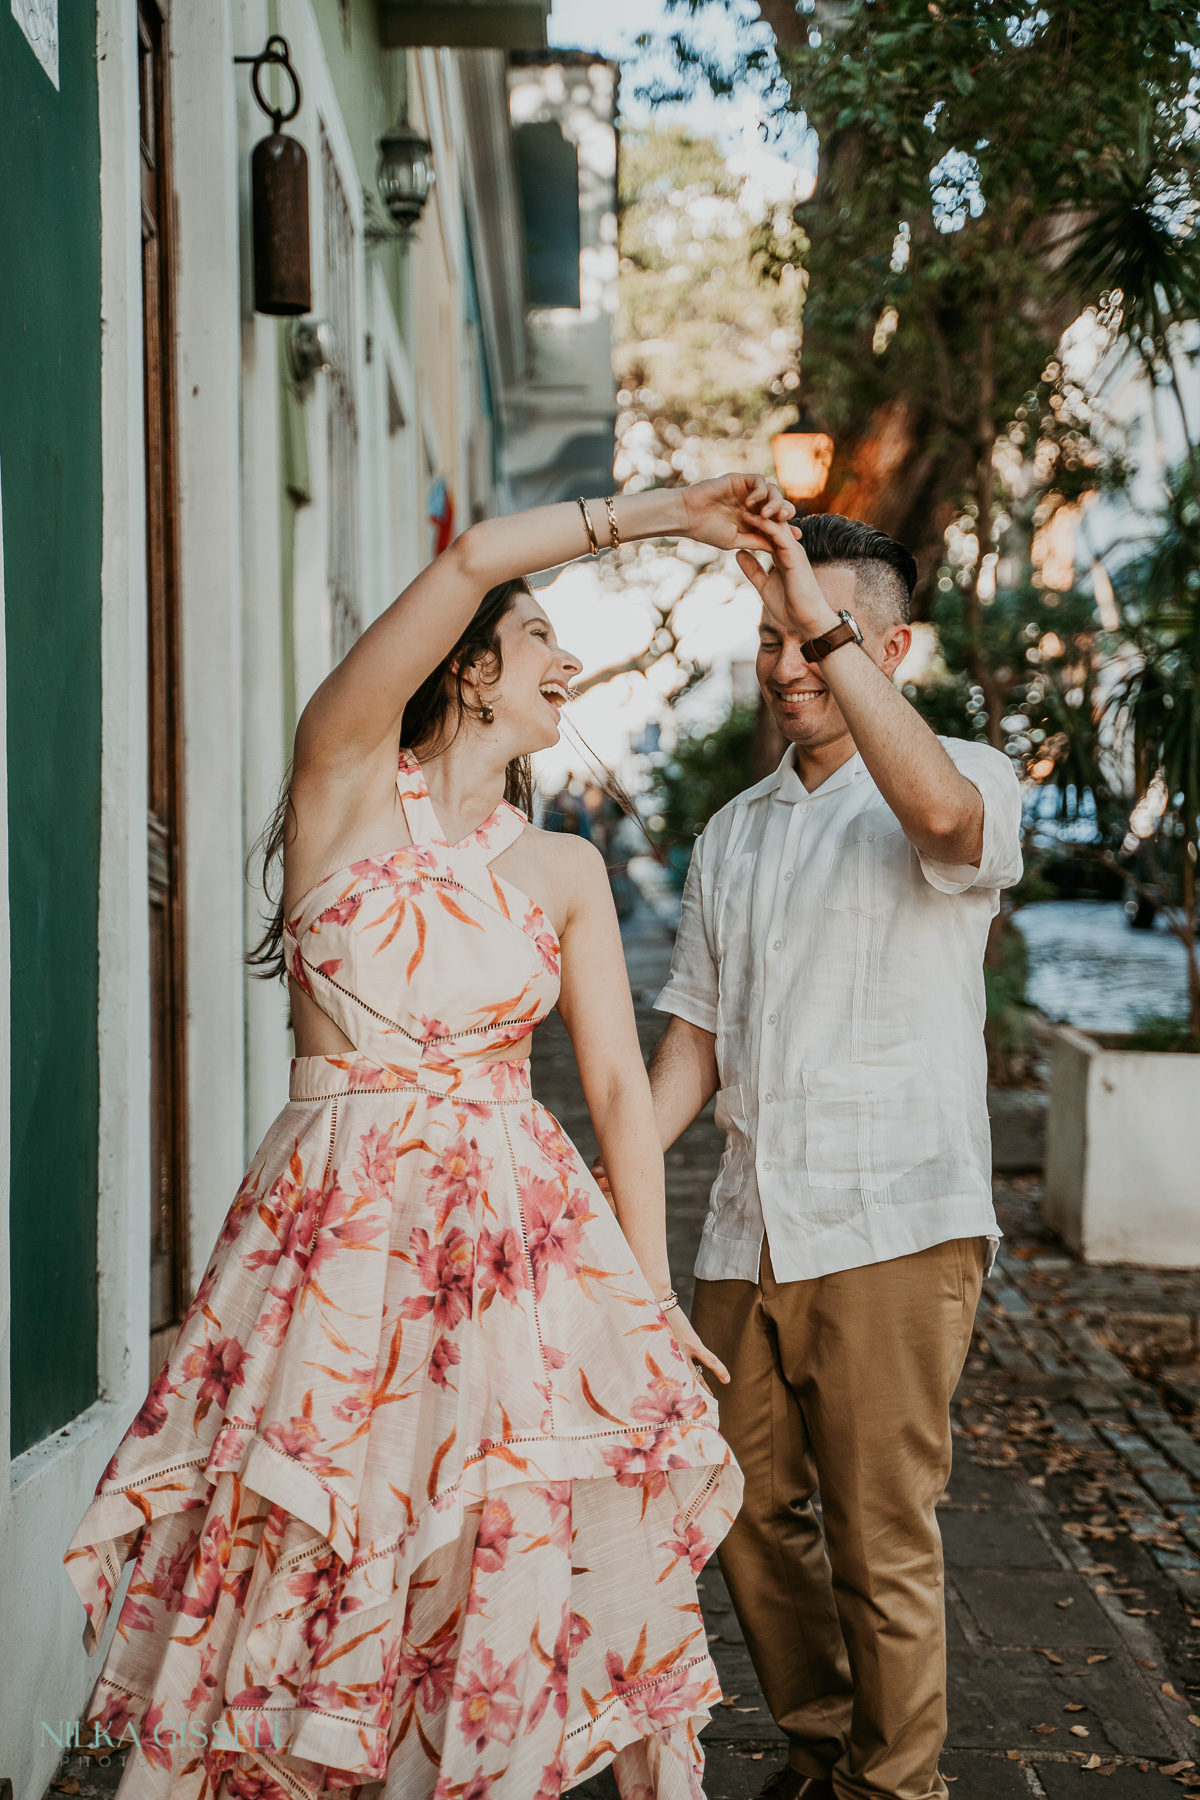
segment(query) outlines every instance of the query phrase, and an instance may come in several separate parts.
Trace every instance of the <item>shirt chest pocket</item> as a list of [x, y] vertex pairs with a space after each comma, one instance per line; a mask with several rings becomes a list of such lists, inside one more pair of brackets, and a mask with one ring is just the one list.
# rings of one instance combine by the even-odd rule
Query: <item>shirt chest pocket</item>
[[745, 945], [750, 929], [750, 914], [757, 857], [752, 851], [728, 857], [717, 872], [714, 887], [714, 935], [719, 952], [723, 955], [735, 944]]
[[805, 1071], [805, 1162], [811, 1186], [870, 1191], [887, 1187], [938, 1152], [938, 1111], [927, 1059], [922, 1046], [914, 1041], [871, 1059]]
[[825, 891], [825, 905], [828, 910], [852, 912], [870, 916], [881, 914], [895, 905], [911, 874], [914, 853], [895, 815], [885, 806], [875, 806], [859, 814], [844, 829], [837, 840]]

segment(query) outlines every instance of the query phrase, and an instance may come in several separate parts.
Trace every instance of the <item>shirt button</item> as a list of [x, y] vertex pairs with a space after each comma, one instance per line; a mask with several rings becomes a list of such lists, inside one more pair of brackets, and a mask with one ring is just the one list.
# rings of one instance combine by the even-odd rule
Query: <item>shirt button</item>
[[777, 1014], [773, 1012], [768, 1017], [768, 1024], [774, 1025], [777, 1021]]
[[882, 1213], [883, 1209], [880, 1205], [875, 1205], [874, 1210], [877, 1214]]
[[790, 881], [793, 876], [793, 871], [790, 869], [784, 872], [783, 879], [786, 881]]
[[773, 1093], [769, 1092], [764, 1097], [766, 1105], [774, 1102], [774, 1097]]
[[769, 1159], [762, 1164], [764, 1171], [769, 1171], [773, 1168], [773, 1164]]
[[874, 842], [874, 833], [867, 835], [867, 840], [870, 844]]
[[781, 939], [776, 939], [773, 944], [773, 949], [778, 950], [782, 948], [783, 940]]

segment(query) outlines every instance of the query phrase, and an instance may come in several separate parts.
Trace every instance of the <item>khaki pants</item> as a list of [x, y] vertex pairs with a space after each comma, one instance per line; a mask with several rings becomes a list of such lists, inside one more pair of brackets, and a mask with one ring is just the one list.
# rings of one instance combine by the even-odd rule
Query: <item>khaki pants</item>
[[[721, 1427], [746, 1476], [742, 1510], [720, 1549], [720, 1564], [771, 1712], [790, 1740], [789, 1764], [801, 1773], [830, 1779], [845, 1800], [941, 1800], [948, 1793], [936, 1767], [946, 1731], [946, 1674], [942, 1547], [935, 1511], [952, 1465], [949, 1402], [965, 1360], [982, 1281], [983, 1239], [949, 1241], [905, 1257], [808, 1280], [776, 1283], [765, 1242], [758, 1281], [697, 1281], [692, 1318], [697, 1331], [730, 1368], [730, 1386], [719, 1389]], [[819, 1487], [824, 1532], [811, 1504]]]

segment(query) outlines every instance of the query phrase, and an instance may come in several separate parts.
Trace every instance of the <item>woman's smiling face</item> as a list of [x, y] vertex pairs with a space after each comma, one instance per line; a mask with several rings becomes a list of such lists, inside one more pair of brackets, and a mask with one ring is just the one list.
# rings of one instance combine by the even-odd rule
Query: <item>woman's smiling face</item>
[[492, 706], [496, 724], [512, 742], [514, 757], [553, 746], [559, 739], [559, 714], [568, 697], [569, 684], [582, 670], [581, 660], [558, 645], [553, 627], [534, 595], [519, 593], [498, 625], [497, 638], [502, 661], [499, 677], [494, 686], [487, 686], [485, 667], [478, 689], [478, 702]]

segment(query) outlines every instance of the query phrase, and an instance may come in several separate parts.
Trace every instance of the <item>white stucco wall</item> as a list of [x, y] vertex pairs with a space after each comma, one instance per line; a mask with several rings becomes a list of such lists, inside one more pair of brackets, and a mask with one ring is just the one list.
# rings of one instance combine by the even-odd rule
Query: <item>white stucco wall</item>
[[233, 29], [229, 0], [193, 0], [172, 10], [175, 185], [178, 201], [177, 362], [188, 996], [190, 1281], [198, 1281], [244, 1170], [244, 945], [242, 672], [243, 668], [239, 381], [241, 341], [237, 134]]

